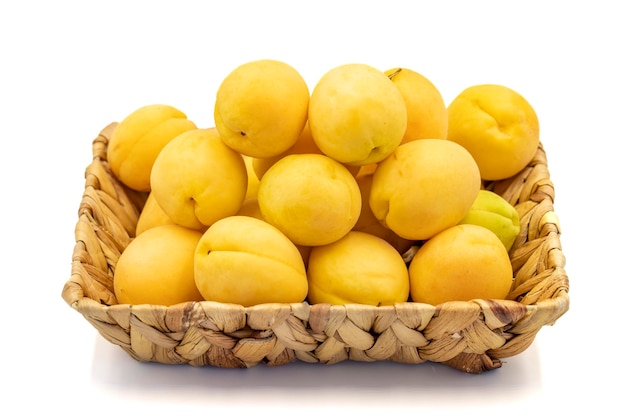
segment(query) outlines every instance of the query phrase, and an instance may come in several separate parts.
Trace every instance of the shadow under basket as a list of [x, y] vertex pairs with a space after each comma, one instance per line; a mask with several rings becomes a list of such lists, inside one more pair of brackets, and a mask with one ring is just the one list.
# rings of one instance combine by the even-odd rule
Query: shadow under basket
[[569, 281], [564, 269], [565, 259], [561, 249], [559, 221], [553, 209], [554, 188], [549, 176], [545, 152], [541, 143], [535, 157], [525, 169], [511, 179], [485, 184], [487, 188], [497, 193], [514, 205], [520, 214], [521, 232], [510, 252], [514, 275], [513, 289], [506, 300], [477, 300], [445, 303], [437, 306], [410, 302], [387, 306], [308, 304], [266, 304], [250, 307], [206, 301], [185, 303], [172, 306], [118, 304], [113, 291], [113, 274], [120, 254], [133, 238], [138, 217], [148, 195], [128, 189], [114, 177], [107, 162], [107, 143], [117, 123], [112, 123], [103, 129], [93, 142], [93, 159], [86, 169], [84, 193], [78, 210], [71, 275], [61, 291], [64, 301], [85, 317], [107, 341], [119, 346], [137, 361], [233, 368], [244, 368], [262, 364], [271, 366], [284, 365], [297, 360], [311, 363], [332, 364], [346, 360], [361, 361], [391, 361], [409, 364], [432, 362], [442, 363], [464, 372], [475, 374], [502, 367], [502, 359], [516, 355], [529, 348], [541, 327], [555, 323], [569, 308]]

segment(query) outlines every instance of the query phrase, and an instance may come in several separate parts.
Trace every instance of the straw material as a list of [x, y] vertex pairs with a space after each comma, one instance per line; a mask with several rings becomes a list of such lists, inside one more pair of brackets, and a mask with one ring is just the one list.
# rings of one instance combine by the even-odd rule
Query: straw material
[[537, 333], [543, 326], [554, 324], [569, 308], [569, 281], [564, 269], [565, 259], [561, 249], [559, 221], [553, 210], [554, 188], [549, 176], [545, 152], [541, 144], [533, 161], [514, 178], [486, 185], [515, 205], [519, 212], [522, 230], [511, 251], [515, 280], [508, 300], [477, 300], [466, 302], [451, 302], [436, 306], [409, 302], [380, 307], [357, 305], [268, 304], [249, 307], [205, 301], [169, 306], [117, 304], [113, 289], [113, 274], [118, 257], [133, 238], [137, 219], [148, 195], [127, 189], [111, 174], [106, 155], [108, 140], [117, 123], [112, 123], [104, 129], [93, 142], [93, 159], [85, 174], [85, 188], [78, 212], [71, 275], [61, 291], [65, 302], [84, 316], [106, 340], [120, 347], [138, 361], [234, 368], [247, 368], [258, 364], [285, 365], [296, 360], [313, 363], [332, 364], [347, 360], [362, 361], [392, 361], [416, 365], [428, 361], [442, 363], [468, 373], [477, 373], [502, 367], [502, 359], [519, 354], [531, 345]]

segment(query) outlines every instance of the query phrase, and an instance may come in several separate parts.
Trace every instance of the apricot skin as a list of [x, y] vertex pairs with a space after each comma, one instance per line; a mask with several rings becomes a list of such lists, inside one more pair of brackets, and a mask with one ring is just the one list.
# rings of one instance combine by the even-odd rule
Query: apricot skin
[[360, 166], [379, 162], [388, 156], [399, 145], [406, 130], [407, 122], [407, 111], [405, 102], [399, 90], [383, 72], [364, 64], [347, 64], [333, 68], [325, 74], [316, 85], [311, 94], [309, 110], [309, 123], [314, 141], [323, 153], [340, 162], [350, 165]]
[[308, 288], [304, 263], [298, 248], [283, 234], [276, 228], [257, 218], [246, 216], [231, 216], [215, 222], [204, 234], [197, 245], [194, 260], [195, 282], [205, 300], [249, 306], [265, 303], [295, 303], [305, 300]]
[[166, 306], [191, 301], [201, 301], [202, 297], [195, 284], [194, 275], [194, 250], [202, 235], [200, 232], [175, 225], [170, 224], [158, 226], [148, 229], [131, 241], [118, 260], [114, 275], [114, 290], [119, 304], [153, 304]]
[[506, 299], [512, 283], [513, 273], [507, 250], [495, 234], [482, 226], [464, 224], [449, 228], [430, 239], [419, 249], [409, 265], [409, 272], [412, 301], [435, 305], [450, 301], [468, 301], [474, 299]]
[[108, 161], [115, 176], [130, 188], [139, 191], [147, 192], [151, 190], [150, 180], [151, 170], [155, 160], [164, 146], [181, 133], [191, 130], [196, 129], [196, 125], [181, 111], [171, 106], [156, 104], [142, 107], [134, 111], [123, 119], [116, 127], [108, 144], [107, 155]]
[[340, 239], [354, 227], [360, 214], [362, 202], [359, 187], [353, 175], [345, 166], [325, 155], [319, 154], [292, 154], [281, 159], [269, 168], [260, 181], [257, 200], [264, 219], [287, 235], [295, 244], [305, 246], [315, 246], [327, 244]]
[[426, 240], [443, 230], [458, 223], [467, 213], [479, 192], [481, 185], [479, 170], [471, 155], [461, 145], [442, 139], [422, 139], [405, 143], [399, 146], [390, 157], [378, 164], [373, 176], [369, 199], [370, 207], [376, 218], [399, 236], [409, 240]]
[[470, 152], [478, 164], [482, 180], [500, 180], [511, 177], [518, 173], [531, 162], [537, 151], [539, 144], [539, 123], [537, 115], [529, 102], [517, 92], [505, 86], [494, 84], [482, 84], [469, 87], [460, 93], [448, 106], [448, 139], [460, 144]]
[[440, 92], [434, 84], [422, 74], [407, 68], [394, 68], [384, 72], [399, 89], [406, 103], [407, 111], [407, 128], [401, 143], [425, 138], [446, 139], [448, 128], [448, 117], [446, 104]]
[[306, 82], [294, 68], [284, 62], [264, 59], [245, 63], [236, 68], [224, 78], [217, 92], [214, 109], [214, 117], [215, 125], [226, 144], [240, 153], [256, 158], [267, 158], [280, 154], [294, 145], [306, 125], [310, 93]]
[[407, 301], [409, 294], [409, 282], [407, 268], [400, 254], [384, 239], [362, 232], [352, 231], [341, 239], [331, 244], [312, 248], [308, 262], [309, 295], [308, 300], [312, 303], [348, 304], [353, 303], [378, 306]]

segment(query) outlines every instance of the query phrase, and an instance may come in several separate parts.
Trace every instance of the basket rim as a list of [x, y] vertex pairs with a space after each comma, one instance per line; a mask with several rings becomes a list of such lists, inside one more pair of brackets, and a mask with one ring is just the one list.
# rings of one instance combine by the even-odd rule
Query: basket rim
[[[330, 307], [339, 309], [350, 308], [357, 306], [360, 308], [373, 311], [394, 309], [406, 306], [428, 309], [435, 309], [440, 308], [444, 305], [459, 309], [477, 304], [491, 303], [489, 304], [498, 303], [515, 304], [527, 309], [550, 308], [556, 305], [562, 306], [557, 310], [562, 310], [567, 311], [567, 307], [569, 307], [570, 297], [567, 289], [560, 289], [555, 297], [540, 300], [532, 304], [525, 304], [515, 300], [477, 298], [469, 300], [449, 301], [434, 305], [426, 303], [409, 301], [397, 302], [390, 305], [381, 305], [379, 306], [355, 303], [337, 304], [322, 303], [312, 304], [307, 301], [292, 303], [274, 303], [270, 302], [257, 304], [253, 306], [246, 306], [235, 303], [227, 303], [208, 300], [192, 301], [188, 301], [167, 306], [158, 304], [146, 303], [139, 304], [119, 303], [107, 305], [86, 296], [76, 298], [68, 297], [64, 291], [63, 297], [66, 303], [73, 309], [80, 309], [78, 306], [85, 303], [85, 299], [95, 303], [106, 309], [115, 306], [122, 306], [128, 308], [178, 308], [185, 306], [198, 304], [206, 308], [213, 306], [226, 306], [247, 311], [252, 309], [265, 308], [287, 307], [291, 308], [298, 307], [309, 307], [315, 305], [326, 305]], [[71, 280], [65, 283], [64, 290], [72, 285]]]

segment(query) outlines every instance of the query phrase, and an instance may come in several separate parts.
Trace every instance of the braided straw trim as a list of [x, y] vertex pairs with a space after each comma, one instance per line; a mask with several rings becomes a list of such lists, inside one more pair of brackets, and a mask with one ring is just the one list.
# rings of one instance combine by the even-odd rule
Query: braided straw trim
[[93, 143], [93, 159], [85, 174], [85, 190], [79, 208], [75, 231], [76, 243], [73, 253], [71, 277], [64, 285], [62, 295], [65, 302], [84, 316], [106, 340], [120, 347], [138, 361], [234, 368], [246, 368], [262, 363], [272, 366], [288, 364], [296, 360], [313, 363], [334, 364], [345, 360], [364, 361], [389, 361], [416, 364], [428, 361], [442, 363], [469, 373], [478, 373], [503, 366], [501, 359], [520, 354], [531, 344], [541, 327], [552, 324], [569, 309], [569, 284], [559, 238], [560, 230], [558, 219], [553, 210], [554, 188], [549, 178], [545, 153], [541, 144], [534, 160], [514, 178], [485, 185], [514, 204], [520, 214], [522, 230], [510, 253], [515, 277], [512, 290], [507, 300], [476, 300], [465, 302], [450, 302], [436, 306], [409, 302], [379, 307], [360, 305], [267, 304], [250, 307], [206, 301], [169, 306], [117, 304], [113, 290], [113, 275], [117, 259], [133, 237], [136, 223], [148, 195], [127, 189], [112, 174], [106, 158], [108, 140], [117, 123], [113, 123], [103, 129]]

